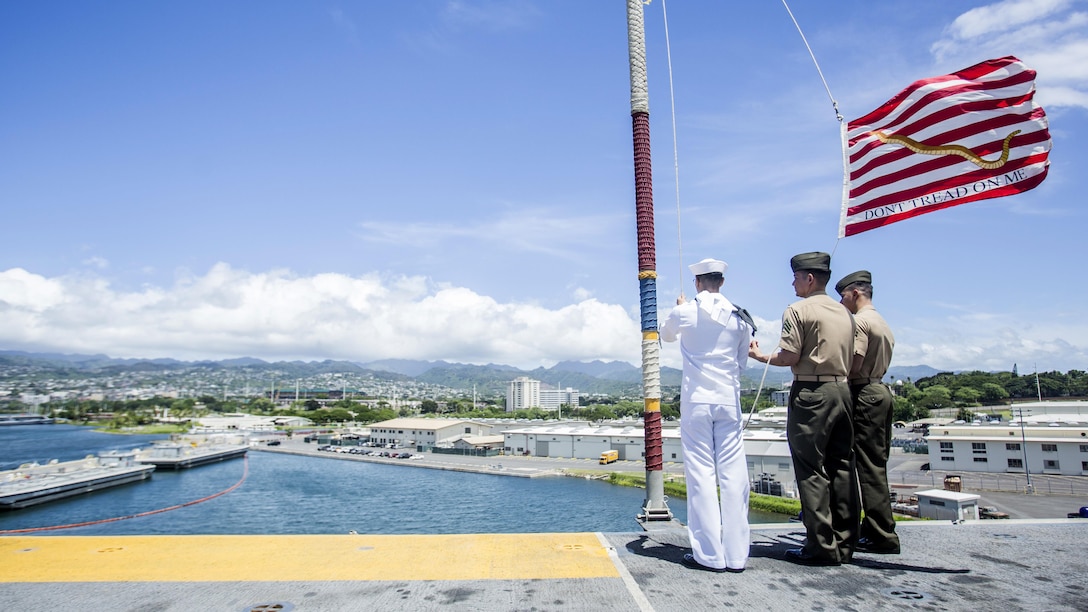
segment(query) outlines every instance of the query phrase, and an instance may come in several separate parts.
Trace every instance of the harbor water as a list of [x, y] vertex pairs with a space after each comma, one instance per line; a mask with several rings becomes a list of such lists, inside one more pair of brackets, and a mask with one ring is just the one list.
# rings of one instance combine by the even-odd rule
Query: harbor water
[[[221, 492], [245, 478], [240, 487], [214, 499], [147, 516], [43, 533], [72, 535], [293, 534], [341, 534], [350, 532], [384, 534], [531, 533], [600, 531], [619, 532], [638, 530], [635, 515], [640, 511], [644, 496], [642, 489], [614, 486], [600, 481], [565, 477], [524, 478], [435, 470], [415, 467], [251, 451], [247, 457], [178, 471], [156, 471], [150, 480], [0, 514], [0, 531], [99, 521], [184, 504]], [[64, 425], [31, 425], [0, 428], [0, 466], [8, 470], [24, 462], [75, 459], [103, 450], [145, 447], [162, 436], [124, 436], [100, 433], [89, 428]], [[678, 521], [686, 521], [685, 501], [675, 499], [669, 506]], [[751, 522], [781, 522], [779, 515], [750, 516]]]

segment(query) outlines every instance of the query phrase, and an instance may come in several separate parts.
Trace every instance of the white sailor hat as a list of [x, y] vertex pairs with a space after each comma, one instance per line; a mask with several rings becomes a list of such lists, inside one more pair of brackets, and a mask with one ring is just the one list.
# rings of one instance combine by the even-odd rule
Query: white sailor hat
[[714, 273], [724, 274], [728, 267], [727, 262], [709, 258], [698, 262], [689, 266], [689, 270], [696, 276]]

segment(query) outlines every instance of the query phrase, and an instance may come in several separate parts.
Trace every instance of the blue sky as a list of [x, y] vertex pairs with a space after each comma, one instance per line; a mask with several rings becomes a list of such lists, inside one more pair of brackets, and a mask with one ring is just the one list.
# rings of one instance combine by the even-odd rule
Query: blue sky
[[[624, 1], [462, 1], [398, 2], [0, 3], [0, 215], [0, 348], [144, 357], [374, 360], [396, 358], [504, 363], [530, 368], [563, 360], [640, 359], [626, 19]], [[798, 252], [835, 249], [833, 279], [862, 268], [873, 271], [877, 305], [898, 337], [893, 364], [988, 370], [1087, 369], [1086, 283], [1080, 281], [1087, 217], [1078, 190], [1088, 163], [1088, 5], [1084, 0], [976, 2], [795, 2], [791, 4], [846, 120], [864, 115], [913, 81], [1012, 54], [1038, 72], [1036, 99], [1048, 112], [1053, 140], [1049, 178], [1033, 191], [929, 214], [836, 242], [842, 174], [837, 121], [813, 63], [781, 2], [668, 2], [679, 158], [679, 226], [668, 72], [661, 2], [645, 7], [661, 313], [693, 285], [685, 264], [710, 256], [730, 262], [724, 293], [757, 316], [762, 346], [775, 344], [782, 310], [794, 300], [788, 259]], [[676, 348], [665, 345], [664, 364], [679, 366]]]

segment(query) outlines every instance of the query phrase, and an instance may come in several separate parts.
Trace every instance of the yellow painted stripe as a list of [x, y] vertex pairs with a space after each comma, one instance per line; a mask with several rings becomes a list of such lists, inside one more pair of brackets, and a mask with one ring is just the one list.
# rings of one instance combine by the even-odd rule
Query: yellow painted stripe
[[660, 412], [660, 398], [645, 398], [644, 403], [645, 408], [645, 412]]
[[659, 336], [659, 331], [642, 331], [643, 341], [654, 341], [658, 340]]
[[620, 575], [595, 533], [564, 533], [554, 534], [369, 535], [181, 536], [57, 536], [0, 538], [0, 583], [38, 582], [185, 582], [208, 581], [392, 580], [546, 579], [616, 577]]

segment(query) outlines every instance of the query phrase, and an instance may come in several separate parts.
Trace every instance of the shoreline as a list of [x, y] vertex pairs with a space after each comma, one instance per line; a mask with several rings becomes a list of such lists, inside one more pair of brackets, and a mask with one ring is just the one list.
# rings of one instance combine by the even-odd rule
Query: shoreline
[[[331, 459], [374, 463], [399, 466], [524, 478], [531, 478], [555, 476], [566, 476], [560, 470], [553, 468], [547, 469], [532, 467], [506, 467], [501, 462], [512, 458], [504, 456], [490, 457], [473, 457], [457, 455], [439, 455], [427, 454], [423, 460], [398, 459], [323, 451], [319, 451], [314, 448], [306, 448], [313, 443], [296, 442], [291, 440], [283, 440], [279, 446], [269, 446], [265, 444], [257, 444], [250, 447], [251, 450]], [[493, 462], [478, 465], [473, 463], [451, 463], [444, 460], [448, 459], [479, 459]]]
[[[642, 473], [635, 470], [602, 470], [589, 467], [600, 465], [590, 460], [498, 456], [494, 457], [470, 457], [458, 455], [442, 455], [426, 454], [423, 460], [396, 459], [323, 451], [318, 451], [312, 444], [284, 439], [278, 447], [259, 444], [251, 446], [251, 450], [338, 460], [356, 461], [430, 469], [523, 478], [556, 477], [582, 478], [605, 481], [614, 486], [624, 486], [632, 488], [644, 488], [644, 484], [634, 484], [644, 472], [641, 462], [624, 462], [640, 468]], [[782, 516], [785, 523], [789, 517], [796, 516], [799, 509], [799, 501], [787, 498], [774, 498], [772, 500], [798, 504], [798, 509], [785, 512], [777, 511], [773, 504], [757, 504], [752, 508], [758, 511]], [[575, 467], [544, 467], [523, 465], [528, 463], [543, 462], [555, 463], [560, 461], [586, 464]], [[631, 478], [619, 478], [620, 482], [613, 482], [612, 474], [626, 475], [631, 474]], [[464, 463], [459, 460], [477, 460], [491, 463]], [[670, 499], [687, 499], [672, 493]], [[499, 459], [516, 465], [504, 465]], [[618, 466], [615, 462], [608, 467]]]

